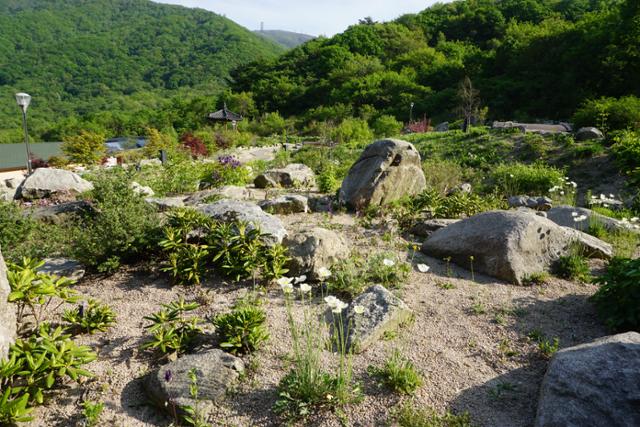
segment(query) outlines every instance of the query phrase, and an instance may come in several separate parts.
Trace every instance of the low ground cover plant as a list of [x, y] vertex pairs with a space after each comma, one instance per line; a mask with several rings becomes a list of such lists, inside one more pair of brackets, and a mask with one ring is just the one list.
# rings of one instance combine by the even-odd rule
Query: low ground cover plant
[[411, 361], [407, 359], [396, 349], [386, 361], [382, 367], [369, 367], [368, 372], [379, 380], [382, 385], [395, 392], [409, 395], [414, 394], [417, 389], [422, 385], [422, 380], [421, 376]]
[[587, 259], [584, 255], [582, 249], [575, 244], [570, 250], [568, 254], [560, 257], [553, 266], [554, 273], [560, 277], [569, 280], [577, 280], [583, 282], [591, 282], [591, 271]]
[[142, 349], [149, 349], [158, 351], [164, 355], [175, 353], [180, 354], [185, 352], [202, 331], [201, 325], [203, 320], [196, 316], [187, 316], [188, 313], [199, 308], [199, 304], [192, 302], [187, 302], [182, 298], [168, 304], [163, 304], [161, 310], [149, 316], [143, 318], [151, 323], [144, 327], [152, 334], [152, 338], [142, 345]]
[[116, 322], [116, 316], [112, 309], [107, 305], [100, 302], [94, 299], [89, 299], [88, 301], [72, 309], [65, 310], [62, 316], [63, 320], [71, 324], [71, 330], [76, 329], [82, 332], [92, 334], [97, 331], [104, 332]]
[[640, 259], [616, 258], [610, 262], [604, 275], [596, 279], [601, 288], [592, 296], [591, 300], [595, 305], [599, 315], [608, 327], [615, 331], [640, 331]]
[[231, 353], [236, 354], [245, 354], [253, 352], [259, 348], [269, 337], [266, 326], [266, 312], [259, 307], [254, 306], [250, 304], [242, 304], [229, 313], [218, 315], [213, 319], [213, 323], [220, 338], [220, 346]]
[[442, 415], [431, 409], [425, 408], [420, 408], [409, 402], [407, 402], [394, 411], [392, 417], [400, 427], [472, 427], [470, 415], [466, 412], [457, 416], [449, 411]]
[[329, 292], [344, 296], [351, 298], [363, 292], [366, 288], [375, 283], [381, 284], [384, 286], [393, 288], [401, 286], [408, 276], [411, 270], [411, 265], [403, 261], [398, 260], [395, 255], [387, 253], [381, 253], [373, 256], [366, 260], [356, 256], [352, 256], [335, 264], [331, 270], [331, 276], [326, 280], [326, 285]]

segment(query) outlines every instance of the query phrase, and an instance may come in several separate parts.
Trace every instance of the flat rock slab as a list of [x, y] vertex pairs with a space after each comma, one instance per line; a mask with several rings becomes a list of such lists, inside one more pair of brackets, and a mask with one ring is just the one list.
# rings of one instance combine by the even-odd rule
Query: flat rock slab
[[175, 208], [184, 207], [185, 205], [184, 201], [185, 197], [179, 196], [175, 197], [163, 197], [159, 198], [151, 197], [145, 198], [146, 202], [154, 206], [161, 212], [165, 212]]
[[279, 169], [271, 169], [256, 177], [254, 181], [255, 188], [262, 188], [281, 187], [286, 188], [299, 187], [303, 187], [307, 188], [315, 186], [315, 175], [312, 169], [303, 164], [294, 163]]
[[[640, 232], [640, 224], [634, 223], [626, 222], [600, 214], [590, 209], [570, 206], [560, 206], [547, 211], [547, 218], [559, 225], [582, 231], [587, 231], [591, 225], [599, 224], [609, 231], [627, 231]], [[586, 219], [579, 221], [575, 221], [580, 217], [586, 217]]]
[[220, 200], [224, 199], [239, 200], [264, 200], [266, 197], [266, 190], [245, 187], [228, 185], [226, 186], [200, 191], [192, 194], [184, 200], [185, 205], [192, 206], [209, 203], [214, 199]]
[[[347, 309], [346, 317], [349, 328], [349, 333], [347, 337], [347, 347], [358, 353], [362, 352], [382, 338], [384, 332], [396, 330], [403, 323], [411, 318], [412, 312], [405, 303], [381, 285], [375, 285], [353, 300]], [[358, 305], [364, 308], [363, 314], [356, 314], [355, 309]]]
[[20, 190], [21, 198], [28, 200], [45, 198], [57, 193], [82, 193], [93, 189], [93, 184], [85, 180], [75, 173], [70, 171], [51, 168], [38, 168], [23, 182]]
[[76, 260], [64, 258], [48, 258], [44, 260], [44, 265], [37, 271], [57, 277], [66, 277], [72, 280], [77, 281], [81, 280], [84, 276], [86, 271], [84, 266]]
[[151, 401], [160, 408], [173, 415], [174, 408], [178, 413], [182, 413], [181, 408], [188, 406], [195, 407], [195, 402], [190, 393], [191, 380], [188, 373], [194, 368], [197, 378], [199, 407], [205, 415], [213, 409], [213, 405], [224, 397], [226, 392], [236, 383], [240, 375], [244, 370], [244, 364], [242, 360], [217, 348], [205, 352], [183, 356], [146, 376], [144, 383], [144, 388]]
[[6, 358], [11, 345], [15, 341], [17, 325], [15, 305], [6, 301], [11, 291], [7, 276], [7, 268], [0, 250], [0, 359]]
[[31, 213], [32, 218], [38, 219], [50, 223], [62, 223], [69, 215], [88, 214], [94, 214], [95, 210], [91, 203], [82, 200], [80, 201], [76, 201], [47, 206], [40, 206], [33, 209]]
[[413, 234], [420, 237], [428, 237], [434, 232], [440, 229], [460, 221], [459, 219], [428, 219], [426, 220], [419, 220], [413, 225], [409, 231]]
[[450, 225], [435, 232], [423, 243], [422, 252], [427, 255], [441, 259], [449, 257], [457, 264], [463, 267], [469, 266], [470, 257], [474, 257], [474, 268], [478, 271], [509, 282], [520, 284], [529, 275], [550, 270], [554, 262], [564, 255], [568, 254], [572, 244], [576, 243], [585, 248], [591, 257], [608, 258], [613, 256], [612, 246], [594, 237], [576, 230], [561, 226], [532, 212], [520, 211], [492, 211], [479, 214]]
[[264, 211], [273, 214], [279, 214], [283, 215], [297, 213], [305, 213], [309, 211], [308, 201], [307, 197], [299, 195], [284, 195], [274, 199], [261, 201], [258, 204]]
[[351, 168], [347, 176], [343, 181], [339, 194], [340, 202], [356, 210], [363, 209], [370, 205], [384, 205], [404, 197], [420, 193], [426, 187], [426, 180], [422, 168], [420, 155], [413, 145], [405, 141], [393, 139], [386, 139], [377, 141], [366, 147], [358, 160]]
[[564, 349], [555, 354], [549, 365], [541, 387], [535, 427], [640, 427], [640, 333], [630, 332], [599, 339], [593, 342]]
[[253, 227], [258, 227], [262, 233], [268, 234], [264, 239], [267, 244], [274, 244], [281, 243], [288, 234], [281, 220], [274, 216], [265, 212], [257, 205], [249, 202], [233, 200], [221, 200], [210, 204], [197, 206], [197, 210], [208, 216], [223, 222], [243, 221], [248, 223]]
[[319, 277], [319, 270], [322, 268], [329, 268], [338, 261], [349, 257], [350, 251], [348, 244], [345, 238], [333, 231], [319, 227], [315, 227], [310, 230], [306, 230], [295, 234], [286, 238], [283, 243], [288, 250], [288, 254], [291, 258], [287, 265], [291, 275], [307, 275], [310, 280], [317, 280]]

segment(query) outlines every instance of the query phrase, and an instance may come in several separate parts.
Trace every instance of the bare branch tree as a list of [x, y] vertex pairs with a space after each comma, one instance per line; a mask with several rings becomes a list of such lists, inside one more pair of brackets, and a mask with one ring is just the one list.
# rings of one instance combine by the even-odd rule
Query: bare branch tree
[[463, 129], [464, 133], [468, 131], [474, 118], [478, 116], [481, 100], [480, 102], [479, 91], [474, 88], [471, 80], [467, 75], [459, 86], [457, 94], [459, 103], [458, 108], [458, 112], [462, 115], [464, 120]]

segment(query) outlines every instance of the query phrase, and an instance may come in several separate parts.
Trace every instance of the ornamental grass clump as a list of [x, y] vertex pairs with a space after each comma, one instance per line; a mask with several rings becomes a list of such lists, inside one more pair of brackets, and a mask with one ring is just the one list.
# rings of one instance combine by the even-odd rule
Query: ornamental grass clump
[[[312, 304], [311, 287], [299, 280], [283, 277], [278, 282], [284, 294], [289, 326], [292, 339], [293, 367], [279, 384], [279, 396], [274, 408], [276, 412], [289, 419], [305, 417], [322, 409], [328, 409], [354, 401], [360, 394], [359, 388], [353, 384], [352, 373], [352, 353], [347, 349], [346, 340], [348, 328], [344, 328], [342, 312], [348, 305], [333, 296], [326, 297], [325, 301], [331, 310], [334, 322], [334, 333], [331, 337], [332, 345], [339, 357], [337, 370], [333, 373], [327, 372], [322, 364], [321, 355], [325, 347], [325, 326], [312, 312]], [[298, 293], [303, 310], [303, 318], [301, 322], [296, 321], [293, 314], [293, 306], [296, 292]], [[324, 267], [321, 271], [320, 278], [325, 279], [330, 276], [330, 271]], [[297, 292], [293, 282], [298, 282]]]

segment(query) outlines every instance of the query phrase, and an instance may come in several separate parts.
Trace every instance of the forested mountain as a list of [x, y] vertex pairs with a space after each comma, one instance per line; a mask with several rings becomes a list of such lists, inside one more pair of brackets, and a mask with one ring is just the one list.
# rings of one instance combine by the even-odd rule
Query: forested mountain
[[314, 36], [309, 35], [305, 34], [287, 31], [279, 30], [259, 30], [254, 33], [273, 41], [282, 46], [288, 49], [296, 47], [314, 38]]
[[331, 38], [317, 38], [275, 59], [266, 59], [234, 71], [235, 90], [252, 92], [258, 107], [264, 110], [277, 110], [286, 115], [305, 115], [310, 119], [359, 115], [364, 117], [372, 111], [391, 114], [402, 120], [408, 120], [410, 102], [416, 102], [414, 113], [444, 120], [452, 117], [456, 106], [456, 92], [459, 84], [467, 75], [477, 88], [490, 118], [515, 119], [568, 119], [583, 100], [605, 96], [640, 95], [640, 3], [636, 0], [468, 0], [435, 5], [417, 14], [403, 16], [391, 23], [376, 23], [368, 19]]
[[[75, 116], [99, 116], [102, 122], [116, 121], [125, 127], [135, 128], [137, 122], [149, 121], [149, 114], [165, 104], [167, 99], [180, 95], [191, 98], [197, 95], [214, 95], [225, 84], [230, 69], [260, 58], [274, 58], [282, 48], [225, 18], [208, 11], [154, 3], [146, 0], [0, 0], [0, 128], [0, 141], [20, 137], [19, 111], [12, 98], [15, 91], [24, 91], [33, 95], [33, 105], [30, 110], [31, 128], [34, 135], [57, 138], [57, 131], [46, 135], [51, 125], [62, 118], [73, 121]], [[174, 102], [188, 102], [181, 99]]]

